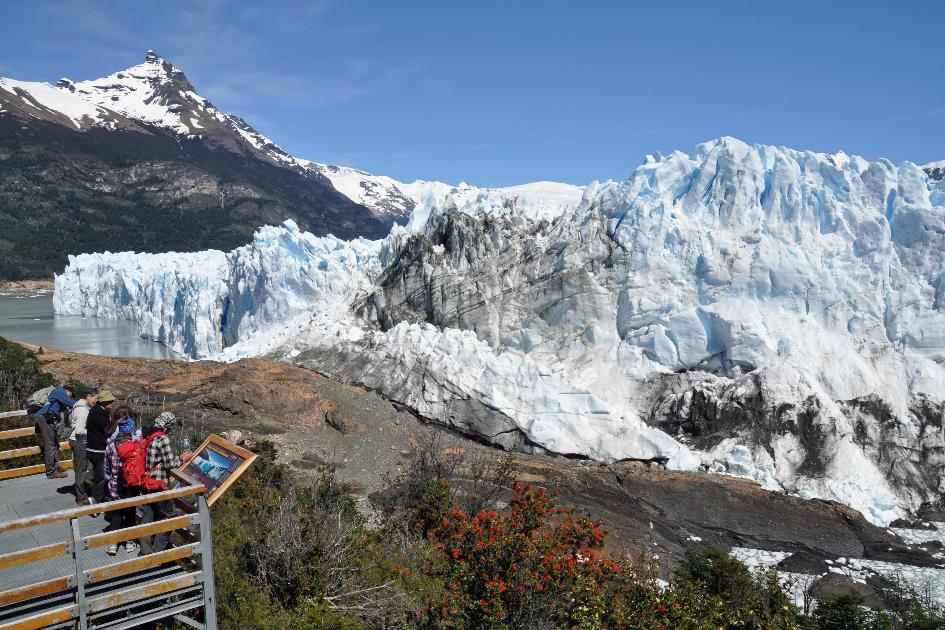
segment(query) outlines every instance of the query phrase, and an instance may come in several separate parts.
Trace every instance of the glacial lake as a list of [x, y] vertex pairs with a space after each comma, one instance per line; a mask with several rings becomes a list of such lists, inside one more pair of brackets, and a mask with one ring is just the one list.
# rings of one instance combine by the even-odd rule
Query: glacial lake
[[0, 295], [0, 337], [32, 344], [52, 347], [61, 350], [104, 356], [158, 358], [179, 358], [178, 354], [161, 344], [140, 337], [135, 324], [125, 321], [93, 317], [61, 316], [53, 314], [52, 293], [40, 295]]

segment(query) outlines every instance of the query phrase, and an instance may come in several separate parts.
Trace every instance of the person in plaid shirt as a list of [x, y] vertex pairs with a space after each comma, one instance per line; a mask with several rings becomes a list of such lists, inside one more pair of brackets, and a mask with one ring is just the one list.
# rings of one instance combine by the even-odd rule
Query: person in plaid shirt
[[[145, 431], [144, 438], [148, 437], [155, 432], [160, 431], [166, 433], [153, 439], [147, 449], [145, 466], [153, 479], [164, 481], [166, 486], [169, 479], [167, 474], [171, 469], [180, 467], [189, 459], [190, 453], [186, 453], [181, 457], [177, 457], [174, 453], [167, 433], [176, 425], [176, 420], [171, 413], [163, 413], [156, 419], [152, 428]], [[168, 500], [144, 504], [141, 523], [144, 524], [166, 519], [173, 515], [173, 503]], [[169, 546], [170, 538], [170, 532], [163, 532], [150, 536], [140, 538], [141, 555], [145, 555], [164, 551]]]

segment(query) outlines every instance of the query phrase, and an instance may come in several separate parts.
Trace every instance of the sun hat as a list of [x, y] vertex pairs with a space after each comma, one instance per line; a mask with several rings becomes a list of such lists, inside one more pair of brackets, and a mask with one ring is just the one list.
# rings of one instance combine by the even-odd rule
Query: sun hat
[[112, 402], [116, 400], [113, 394], [108, 390], [101, 390], [98, 395], [98, 402], [103, 403]]

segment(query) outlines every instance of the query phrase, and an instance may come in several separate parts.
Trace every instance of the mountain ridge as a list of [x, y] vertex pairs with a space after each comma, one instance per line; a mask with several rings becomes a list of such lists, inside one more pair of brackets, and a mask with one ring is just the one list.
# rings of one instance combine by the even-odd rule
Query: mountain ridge
[[[317, 234], [334, 233], [345, 238], [385, 236], [391, 224], [403, 221], [431, 191], [474, 189], [467, 186], [417, 180], [409, 184], [346, 166], [329, 165], [292, 156], [237, 115], [222, 112], [198, 93], [182, 71], [151, 49], [142, 63], [97, 79], [77, 81], [62, 77], [55, 86], [0, 77], [0, 227], [9, 235], [0, 241], [0, 279], [47, 278], [64, 266], [68, 254], [125, 248], [114, 241], [129, 240], [141, 251], [195, 251], [208, 248], [231, 249], [247, 242], [255, 228], [291, 219]], [[39, 233], [70, 232], [66, 243], [47, 249]], [[86, 234], [71, 234], [74, 227], [93, 222]], [[580, 194], [577, 186], [553, 184], [569, 194]]]
[[[120, 72], [100, 80], [76, 83], [64, 78], [57, 86], [0, 78], [0, 232], [0, 279], [48, 278], [63, 268], [68, 254], [125, 247], [130, 242], [143, 251], [194, 251], [214, 247], [231, 248], [246, 242], [257, 226], [292, 218], [317, 233], [335, 232], [349, 238], [364, 234], [376, 237], [385, 234], [390, 222], [376, 217], [373, 212], [336, 191], [327, 178], [316, 172], [288, 168], [263, 151], [255, 150], [239, 135], [240, 119], [221, 115], [209, 102], [193, 93], [185, 76], [155, 54], [126, 74]], [[205, 135], [187, 133], [175, 123], [199, 119], [210, 128]], [[162, 110], [169, 120], [159, 119]]]

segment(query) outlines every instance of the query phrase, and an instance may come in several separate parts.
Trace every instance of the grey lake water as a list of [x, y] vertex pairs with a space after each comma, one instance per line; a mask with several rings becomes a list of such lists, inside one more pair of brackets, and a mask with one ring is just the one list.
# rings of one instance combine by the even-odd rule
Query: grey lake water
[[139, 336], [136, 325], [127, 321], [88, 317], [53, 315], [52, 294], [38, 295], [0, 295], [0, 337], [63, 350], [105, 356], [119, 356], [153, 358], [176, 358], [180, 356], [167, 347]]

